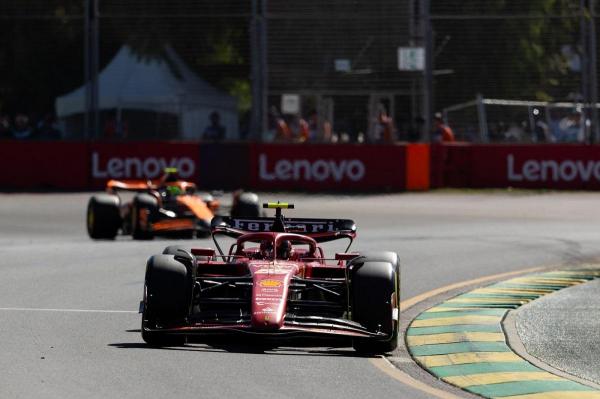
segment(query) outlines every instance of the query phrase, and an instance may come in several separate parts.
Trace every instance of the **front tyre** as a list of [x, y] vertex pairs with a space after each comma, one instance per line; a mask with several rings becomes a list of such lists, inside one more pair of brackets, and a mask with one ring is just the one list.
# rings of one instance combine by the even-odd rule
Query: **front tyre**
[[370, 332], [377, 333], [384, 333], [383, 337], [362, 338], [353, 340], [353, 346], [356, 351], [366, 354], [382, 354], [396, 350], [399, 331], [400, 269], [397, 254], [390, 252], [381, 252], [359, 257], [352, 261], [351, 297], [352, 303], [352, 319], [360, 324]]
[[121, 219], [119, 211], [119, 197], [115, 195], [105, 194], [98, 194], [89, 199], [86, 215], [86, 224], [88, 235], [94, 239], [114, 239], [121, 225]]
[[153, 346], [172, 346], [183, 345], [186, 339], [184, 335], [167, 334], [159, 331], [151, 331], [147, 329], [158, 329], [184, 323], [189, 312], [192, 293], [192, 280], [190, 267], [175, 259], [173, 255], [161, 255], [153, 255], [147, 262], [144, 290], [144, 304], [142, 316], [141, 334], [144, 341]]

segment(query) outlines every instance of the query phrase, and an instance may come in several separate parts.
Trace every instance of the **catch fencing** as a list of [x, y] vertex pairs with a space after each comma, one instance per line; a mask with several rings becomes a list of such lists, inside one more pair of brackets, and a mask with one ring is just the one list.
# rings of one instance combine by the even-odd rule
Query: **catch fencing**
[[[261, 0], [62, 0], [4, 0], [0, 4], [0, 137], [36, 131], [39, 138], [132, 140], [159, 139], [203, 140], [212, 115], [218, 113], [224, 139], [270, 141], [277, 135], [277, 124], [284, 120], [291, 129], [293, 142], [301, 140], [305, 123], [309, 142], [382, 142], [382, 113], [391, 118], [393, 126], [389, 141], [429, 141], [433, 114], [479, 98], [515, 101], [575, 104], [587, 129], [583, 141], [598, 142], [597, 98], [597, 18], [595, 0], [486, 0], [354, 0], [311, 0], [292, 2]], [[459, 138], [473, 141], [526, 142], [536, 135], [525, 111], [488, 103], [486, 125], [480, 127], [476, 109], [448, 116], [448, 124], [456, 126]], [[413, 56], [408, 64], [398, 54]], [[563, 141], [552, 137], [536, 142]], [[554, 112], [568, 118], [566, 110]], [[475, 133], [464, 133], [466, 125]]]

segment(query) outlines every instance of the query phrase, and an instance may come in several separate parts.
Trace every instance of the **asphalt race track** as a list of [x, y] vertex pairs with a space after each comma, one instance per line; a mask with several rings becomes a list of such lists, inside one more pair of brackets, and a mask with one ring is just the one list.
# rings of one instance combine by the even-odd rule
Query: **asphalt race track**
[[[259, 398], [426, 398], [430, 396], [392, 378], [378, 369], [366, 358], [356, 357], [350, 348], [308, 345], [275, 347], [261, 346], [246, 340], [191, 344], [179, 349], [150, 349], [143, 344], [139, 332], [140, 316], [136, 313], [141, 296], [146, 258], [173, 242], [164, 240], [136, 242], [124, 237], [113, 242], [89, 240], [84, 229], [85, 209], [90, 193], [75, 194], [0, 194], [0, 385], [0, 398], [164, 398], [223, 398], [236, 397]], [[296, 203], [296, 209], [287, 215], [354, 218], [357, 222], [359, 236], [355, 249], [397, 250], [402, 260], [402, 298], [406, 299], [435, 288], [478, 277], [541, 265], [573, 264], [600, 254], [600, 194], [580, 193], [485, 192], [481, 193], [439, 192], [435, 193], [340, 197], [290, 194], [260, 195], [263, 200], [284, 200]], [[210, 246], [210, 240], [197, 240], [196, 246]]]

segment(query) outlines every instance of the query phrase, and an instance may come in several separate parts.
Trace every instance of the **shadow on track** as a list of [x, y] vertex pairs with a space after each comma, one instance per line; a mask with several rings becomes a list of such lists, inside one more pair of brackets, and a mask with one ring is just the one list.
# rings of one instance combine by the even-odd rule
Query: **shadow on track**
[[[287, 356], [291, 355], [302, 356], [324, 356], [347, 357], [368, 357], [353, 351], [350, 340], [312, 339], [301, 338], [273, 339], [245, 336], [233, 336], [205, 337], [190, 337], [184, 346], [152, 347], [142, 342], [112, 343], [107, 346], [123, 349], [167, 350], [178, 351], [186, 351], [220, 353], [253, 354]], [[127, 330], [127, 332], [139, 332], [139, 330]]]

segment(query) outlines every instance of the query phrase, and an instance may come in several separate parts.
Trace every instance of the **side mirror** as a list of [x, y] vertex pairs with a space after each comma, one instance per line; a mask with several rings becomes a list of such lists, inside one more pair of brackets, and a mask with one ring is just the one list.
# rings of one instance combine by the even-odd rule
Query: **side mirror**
[[191, 251], [192, 254], [196, 256], [202, 256], [213, 257], [215, 253], [215, 250], [210, 248], [192, 248]]
[[348, 261], [353, 259], [359, 256], [359, 254], [357, 253], [336, 253], [335, 256], [335, 260], [340, 261]]

